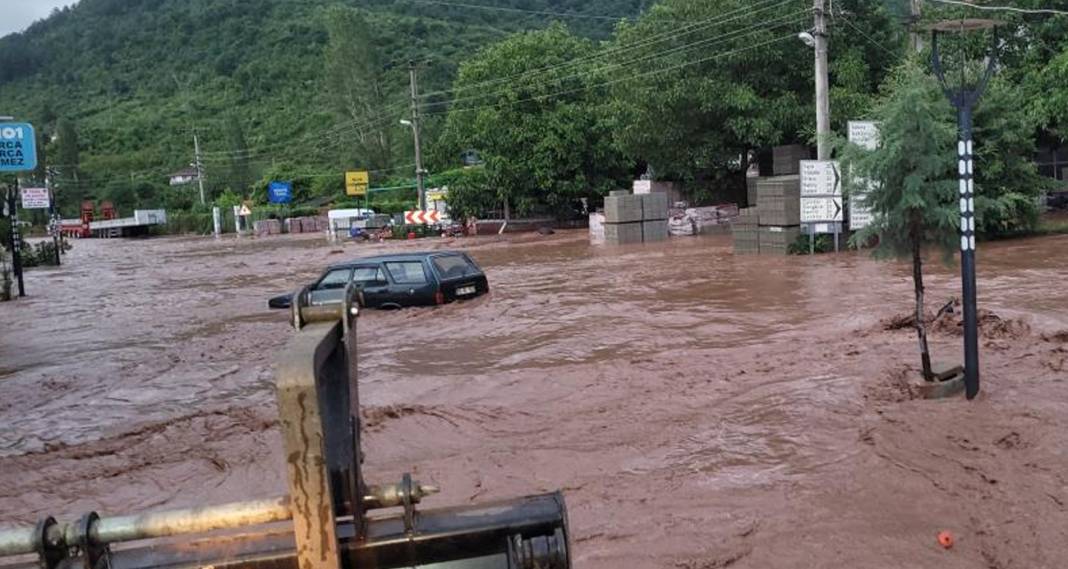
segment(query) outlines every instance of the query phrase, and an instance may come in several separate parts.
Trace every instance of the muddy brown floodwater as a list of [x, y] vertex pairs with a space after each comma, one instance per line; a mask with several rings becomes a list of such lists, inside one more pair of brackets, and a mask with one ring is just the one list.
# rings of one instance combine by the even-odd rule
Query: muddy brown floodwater
[[[911, 308], [910, 268], [852, 253], [814, 258], [735, 257], [723, 237], [679, 239], [666, 244], [617, 249], [589, 246], [580, 232], [555, 236], [338, 247], [313, 239], [214, 240], [200, 238], [78, 241], [62, 268], [27, 273], [28, 299], [0, 306], [0, 527], [32, 523], [45, 512], [68, 519], [90, 510], [113, 514], [271, 496], [286, 491], [272, 384], [272, 360], [290, 335], [284, 314], [265, 310], [265, 298], [309, 280], [324, 264], [382, 250], [448, 246], [467, 249], [486, 268], [494, 290], [487, 298], [440, 308], [364, 313], [359, 323], [368, 478], [391, 481], [407, 469], [445, 489], [427, 505], [457, 504], [562, 489], [568, 500], [576, 568], [859, 567], [1062, 568], [1068, 560], [1068, 382], [1068, 236], [988, 243], [979, 252], [980, 307], [991, 312], [982, 339], [984, 393], [974, 402], [916, 400], [906, 383], [918, 370], [914, 332], [892, 325]], [[960, 293], [956, 268], [930, 265], [928, 295], [933, 309]], [[936, 359], [961, 360], [959, 331], [943, 322], [936, 327], [931, 345]], [[944, 529], [956, 535], [956, 547], [943, 551], [935, 538]]]

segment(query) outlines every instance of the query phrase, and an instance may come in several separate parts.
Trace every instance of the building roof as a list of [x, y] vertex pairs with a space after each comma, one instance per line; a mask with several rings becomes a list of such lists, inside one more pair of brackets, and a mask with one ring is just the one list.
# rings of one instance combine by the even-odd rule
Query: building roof
[[197, 170], [192, 167], [188, 167], [183, 169], [169, 175], [170, 178], [181, 177], [197, 177]]

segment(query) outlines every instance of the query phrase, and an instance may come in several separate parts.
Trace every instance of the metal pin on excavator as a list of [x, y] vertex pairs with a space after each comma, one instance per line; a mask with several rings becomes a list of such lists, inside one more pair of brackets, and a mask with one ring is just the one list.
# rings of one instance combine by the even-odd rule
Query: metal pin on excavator
[[34, 528], [0, 531], [0, 569], [193, 569], [383, 569], [417, 567], [431, 569], [570, 569], [565, 499], [557, 493], [473, 506], [418, 510], [415, 505], [438, 489], [414, 481], [405, 473], [398, 484], [368, 485], [362, 477], [358, 388], [356, 379], [358, 291], [350, 287], [342, 304], [308, 306], [308, 290], [297, 292], [291, 316], [296, 333], [281, 357], [277, 371], [277, 394], [289, 481], [289, 495], [273, 499], [119, 517], [100, 517], [93, 511], [70, 523], [58, 523], [52, 516], [40, 520]]

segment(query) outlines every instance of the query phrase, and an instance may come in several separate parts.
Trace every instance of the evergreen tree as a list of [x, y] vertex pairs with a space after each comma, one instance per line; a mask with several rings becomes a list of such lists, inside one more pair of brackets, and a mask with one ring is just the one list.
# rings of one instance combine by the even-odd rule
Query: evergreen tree
[[853, 237], [855, 245], [876, 241], [875, 254], [881, 257], [912, 258], [915, 295], [915, 324], [919, 342], [924, 378], [932, 379], [925, 318], [922, 250], [925, 245], [939, 248], [948, 260], [959, 246], [959, 215], [956, 192], [956, 134], [953, 111], [936, 82], [914, 62], [907, 62], [890, 77], [888, 90], [873, 112], [873, 118], [880, 121], [880, 144], [876, 150], [869, 151], [852, 144], [842, 144], [840, 156], [846, 180], [847, 196], [867, 191], [864, 201], [873, 213], [873, 223]]

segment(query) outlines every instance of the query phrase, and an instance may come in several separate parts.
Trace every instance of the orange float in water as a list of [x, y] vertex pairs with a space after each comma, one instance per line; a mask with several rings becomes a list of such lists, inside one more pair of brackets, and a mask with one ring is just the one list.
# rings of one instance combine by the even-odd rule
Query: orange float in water
[[948, 531], [943, 531], [938, 534], [938, 541], [941, 546], [946, 549], [952, 548], [954, 544], [954, 538], [952, 534]]

